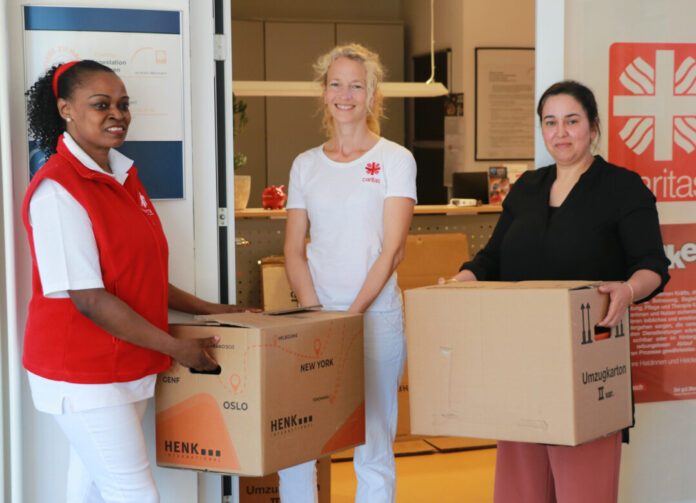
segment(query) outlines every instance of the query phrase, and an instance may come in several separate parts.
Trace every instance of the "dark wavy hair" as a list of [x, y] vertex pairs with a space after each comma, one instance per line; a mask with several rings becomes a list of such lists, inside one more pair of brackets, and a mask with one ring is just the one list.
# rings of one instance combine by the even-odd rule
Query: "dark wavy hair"
[[597, 104], [593, 92], [586, 86], [574, 80], [564, 80], [551, 85], [543, 94], [539, 100], [537, 108], [537, 113], [539, 118], [543, 123], [542, 113], [544, 105], [549, 97], [564, 94], [572, 97], [581, 104], [586, 114], [591, 128], [595, 128], [599, 138], [600, 134], [600, 127]]
[[[28, 131], [47, 157], [56, 152], [57, 143], [60, 136], [65, 130], [65, 122], [58, 112], [57, 99], [53, 92], [53, 76], [56, 70], [61, 65], [55, 65], [39, 78], [25, 94], [28, 99], [27, 105]], [[93, 60], [82, 60], [67, 70], [59, 77], [57, 89], [58, 97], [67, 99], [71, 97], [76, 87], [80, 86], [89, 73], [104, 72], [114, 73], [112, 69]]]

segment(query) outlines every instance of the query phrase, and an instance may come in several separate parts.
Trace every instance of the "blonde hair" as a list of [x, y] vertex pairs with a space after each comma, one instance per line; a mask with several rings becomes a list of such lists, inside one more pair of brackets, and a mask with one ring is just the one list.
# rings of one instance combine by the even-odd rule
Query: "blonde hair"
[[[380, 118], [384, 117], [383, 98], [378, 84], [382, 81], [385, 72], [377, 54], [357, 43], [352, 43], [347, 45], [337, 46], [327, 53], [319, 57], [314, 66], [315, 80], [326, 87], [327, 81], [327, 75], [330, 65], [340, 58], [344, 57], [361, 63], [365, 69], [368, 103], [368, 112], [366, 120], [368, 129], [376, 135], [380, 135]], [[322, 101], [321, 107], [323, 111], [322, 126], [328, 137], [333, 136], [334, 132], [333, 120], [328, 108]]]

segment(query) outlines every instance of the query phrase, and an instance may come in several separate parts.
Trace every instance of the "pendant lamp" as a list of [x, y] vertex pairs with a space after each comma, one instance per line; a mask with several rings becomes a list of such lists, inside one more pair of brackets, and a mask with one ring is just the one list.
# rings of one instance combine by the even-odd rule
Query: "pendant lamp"
[[[321, 85], [314, 81], [233, 81], [233, 93], [239, 97], [255, 97], [264, 96], [287, 97], [319, 97], [322, 93]], [[447, 95], [449, 92], [443, 84], [434, 81], [435, 66], [434, 59], [434, 0], [430, 0], [430, 35], [431, 75], [427, 82], [381, 82], [380, 89], [384, 98], [397, 97], [433, 97]]]

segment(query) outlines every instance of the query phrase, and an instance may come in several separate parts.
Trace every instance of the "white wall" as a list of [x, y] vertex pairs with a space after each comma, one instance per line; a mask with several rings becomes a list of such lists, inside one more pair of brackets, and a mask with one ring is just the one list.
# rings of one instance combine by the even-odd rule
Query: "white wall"
[[[2, 256], [0, 271], [0, 300], [0, 355], [0, 420], [0, 438], [2, 474], [0, 481], [0, 497], [3, 501], [21, 501], [21, 489], [16, 498], [12, 500], [12, 487], [16, 485], [21, 488], [21, 470], [13, 467], [22, 465], [21, 452], [21, 418], [19, 402], [21, 395], [20, 382], [12, 377], [19, 374], [19, 353], [17, 345], [16, 315], [14, 285], [14, 273], [15, 269], [13, 240], [14, 226], [12, 170], [2, 169], [0, 178], [2, 210], [0, 221]], [[8, 30], [3, 29], [0, 33], [0, 167], [11, 166], [11, 138], [9, 106], [10, 76], [10, 47]], [[0, 9], [0, 28], [7, 26], [7, 9], [3, 2]]]
[[[434, 0], [435, 49], [452, 48], [452, 84], [450, 92], [464, 92], [465, 152], [465, 162], [458, 171], [477, 171], [486, 170], [491, 163], [490, 161], [475, 161], [474, 143], [475, 125], [475, 47], [535, 47], [535, 9], [534, 0]], [[403, 0], [404, 9], [403, 13], [407, 29], [408, 53], [413, 54], [429, 53], [430, 45], [429, 0]]]

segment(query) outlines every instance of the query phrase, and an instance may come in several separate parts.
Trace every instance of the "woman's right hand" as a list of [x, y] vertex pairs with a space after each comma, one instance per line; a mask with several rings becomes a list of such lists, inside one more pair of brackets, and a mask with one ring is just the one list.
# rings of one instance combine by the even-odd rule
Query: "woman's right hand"
[[176, 339], [177, 343], [176, 351], [170, 356], [183, 366], [193, 369], [202, 371], [215, 370], [219, 365], [209, 352], [209, 348], [220, 340], [219, 336], [194, 339]]
[[469, 270], [466, 269], [461, 271], [454, 276], [448, 279], [442, 277], [438, 279], [438, 284], [442, 284], [456, 282], [473, 281], [477, 281], [476, 276]]

